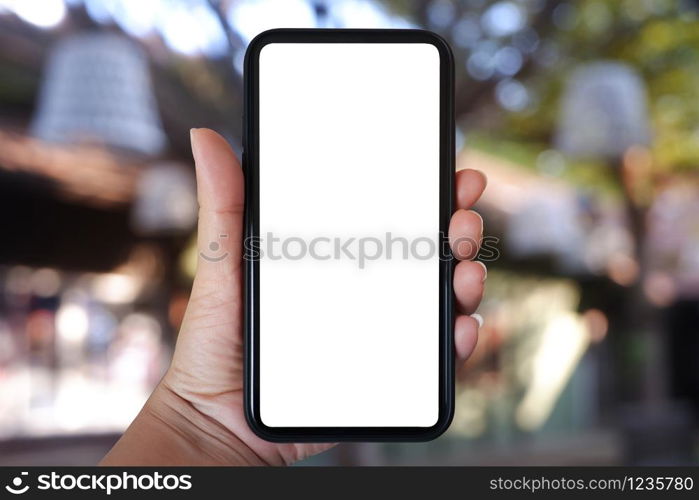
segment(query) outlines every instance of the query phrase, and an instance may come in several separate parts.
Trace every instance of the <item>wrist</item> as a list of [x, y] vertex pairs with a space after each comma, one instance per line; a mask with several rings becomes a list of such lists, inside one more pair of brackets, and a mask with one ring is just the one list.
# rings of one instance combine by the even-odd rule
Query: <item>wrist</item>
[[268, 465], [260, 457], [232, 432], [213, 419], [201, 413], [189, 402], [170, 389], [167, 384], [159, 383], [139, 414], [121, 438], [102, 461], [102, 465]]

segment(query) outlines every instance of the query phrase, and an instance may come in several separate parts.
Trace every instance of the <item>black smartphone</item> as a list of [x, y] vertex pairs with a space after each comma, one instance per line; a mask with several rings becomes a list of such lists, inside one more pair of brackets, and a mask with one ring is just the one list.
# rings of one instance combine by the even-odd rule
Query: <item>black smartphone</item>
[[258, 435], [269, 441], [430, 440], [445, 431], [453, 416], [453, 325], [452, 258], [446, 236], [453, 207], [454, 147], [453, 90], [453, 59], [447, 43], [437, 35], [423, 30], [368, 30], [280, 29], [262, 33], [249, 44], [245, 60], [244, 166], [246, 179], [245, 266], [245, 401], [247, 421]]

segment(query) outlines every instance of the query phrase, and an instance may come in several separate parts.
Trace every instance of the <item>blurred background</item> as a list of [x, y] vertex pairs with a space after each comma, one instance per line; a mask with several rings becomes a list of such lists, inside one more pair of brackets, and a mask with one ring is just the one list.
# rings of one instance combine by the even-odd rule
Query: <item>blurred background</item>
[[0, 0], [0, 464], [91, 464], [99, 460], [133, 418], [168, 364], [188, 297], [196, 262], [194, 246], [196, 200], [188, 133], [189, 127], [217, 128], [240, 152], [243, 56], [247, 44], [259, 31], [279, 27], [427, 28], [443, 35], [453, 46], [456, 66], [457, 165], [486, 171], [490, 182], [478, 209], [495, 244], [480, 256], [490, 267], [486, 295], [480, 310], [486, 321], [474, 356], [459, 368], [455, 422], [442, 438], [427, 444], [345, 444], [304, 464], [590, 465], [699, 463], [699, 34], [699, 2], [686, 0], [417, 0], [395, 1], [347, 0]]

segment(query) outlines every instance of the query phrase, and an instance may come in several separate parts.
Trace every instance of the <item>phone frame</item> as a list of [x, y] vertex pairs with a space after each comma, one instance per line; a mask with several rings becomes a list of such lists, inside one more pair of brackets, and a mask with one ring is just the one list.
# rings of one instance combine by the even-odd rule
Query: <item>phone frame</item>
[[259, 240], [259, 107], [259, 56], [263, 47], [272, 43], [427, 43], [436, 47], [440, 56], [440, 185], [439, 229], [440, 233], [439, 306], [439, 413], [437, 422], [432, 427], [270, 427], [264, 424], [260, 416], [259, 351], [259, 259], [243, 257], [245, 305], [243, 315], [245, 352], [244, 361], [244, 400], [245, 416], [252, 430], [261, 438], [275, 442], [393, 441], [426, 441], [436, 438], [449, 427], [454, 414], [454, 347], [453, 343], [454, 301], [452, 284], [454, 261], [447, 239], [449, 224], [454, 205], [455, 148], [454, 144], [453, 55], [447, 42], [434, 33], [425, 30], [397, 29], [273, 29], [260, 34], [252, 40], [246, 51], [244, 65], [243, 165], [245, 176], [245, 195], [244, 236], [246, 242]]

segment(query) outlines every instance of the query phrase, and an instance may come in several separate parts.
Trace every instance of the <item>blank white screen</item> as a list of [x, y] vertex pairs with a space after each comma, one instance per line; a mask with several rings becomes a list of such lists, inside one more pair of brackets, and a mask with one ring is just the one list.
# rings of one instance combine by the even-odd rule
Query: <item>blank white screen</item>
[[[393, 245], [393, 257], [367, 261], [361, 270], [357, 258], [334, 258], [334, 241], [316, 244], [316, 254], [331, 259], [289, 258], [302, 254], [302, 246], [288, 238], [301, 238], [308, 244], [317, 237], [348, 239], [374, 237], [385, 240], [387, 231], [412, 242], [419, 237], [437, 238], [439, 227], [439, 52], [430, 44], [274, 43], [262, 47], [259, 59], [259, 215], [263, 255], [260, 262], [260, 419], [269, 427], [428, 427], [437, 423], [439, 396], [439, 255], [414, 257], [403, 258], [401, 243]], [[275, 257], [279, 257], [285, 243], [288, 253], [276, 260], [267, 252], [270, 232], [277, 239]]]

